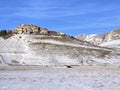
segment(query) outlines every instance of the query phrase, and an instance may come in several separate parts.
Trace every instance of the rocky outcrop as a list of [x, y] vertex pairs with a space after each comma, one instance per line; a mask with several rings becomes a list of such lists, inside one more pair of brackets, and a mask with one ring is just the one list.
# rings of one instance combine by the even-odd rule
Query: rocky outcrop
[[100, 34], [86, 35], [82, 35], [75, 37], [78, 39], [86, 41], [92, 43], [96, 45], [98, 45], [104, 42], [108, 42], [114, 40], [120, 39], [120, 29], [116, 29], [118, 30], [114, 30], [108, 33], [104, 34]]
[[33, 25], [22, 24], [18, 26], [14, 31], [15, 32], [18, 34], [20, 34], [24, 33], [25, 34], [38, 33], [40, 32], [40, 27]]
[[29, 24], [23, 24], [19, 25], [14, 31], [13, 29], [13, 33], [20, 34], [35, 34], [46, 35], [50, 35], [48, 36], [52, 35], [57, 36], [62, 36], [66, 34], [60, 33], [55, 31], [49, 30], [45, 28], [40, 27], [35, 25]]

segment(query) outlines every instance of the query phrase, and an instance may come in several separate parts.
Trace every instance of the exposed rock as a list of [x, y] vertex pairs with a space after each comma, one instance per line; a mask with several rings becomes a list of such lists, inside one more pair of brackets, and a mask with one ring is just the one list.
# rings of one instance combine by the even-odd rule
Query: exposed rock
[[30, 24], [31, 25], [27, 24], [22, 24], [18, 26], [14, 31], [15, 33], [20, 34], [24, 33], [25, 34], [30, 34], [35, 33], [36, 34], [40, 32], [40, 30], [41, 32], [40, 27]]
[[[73, 39], [73, 37], [60, 32], [58, 32], [51, 30], [46, 29], [48, 28], [43, 28], [35, 25], [29, 24], [22, 24], [20, 25], [16, 28], [13, 30], [12, 31], [13, 34], [33, 34], [37, 35], [35, 34], [40, 35], [51, 36], [55, 37], [53, 36], [60, 38], [64, 38], [65, 37]], [[75, 39], [75, 38], [74, 37], [74, 39]]]
[[29, 24], [22, 24], [20, 25], [16, 28], [16, 29], [12, 31], [12, 33], [17, 34], [35, 34], [44, 35], [53, 36], [51, 35], [56, 36], [69, 36], [63, 33], [59, 32], [58, 32], [51, 30], [46, 29], [48, 28], [43, 28], [35, 25]]

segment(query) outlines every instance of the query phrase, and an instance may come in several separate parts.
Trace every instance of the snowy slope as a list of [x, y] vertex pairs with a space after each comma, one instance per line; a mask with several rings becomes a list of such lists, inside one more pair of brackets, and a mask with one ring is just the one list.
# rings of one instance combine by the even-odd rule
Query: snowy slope
[[105, 42], [99, 45], [100, 46], [108, 47], [113, 48], [120, 48], [120, 39], [116, 40], [110, 41], [109, 42]]
[[112, 49], [104, 48], [102, 47], [89, 45], [88, 43], [83, 43], [85, 42], [70, 39], [51, 37], [42, 36], [38, 35], [28, 35], [20, 34], [22, 35], [17, 34], [19, 35], [15, 35], [8, 39], [4, 40], [0, 40], [0, 61], [1, 65], [41, 65], [57, 65], [55, 66], [64, 65], [120, 65], [120, 56], [118, 52], [117, 53]]

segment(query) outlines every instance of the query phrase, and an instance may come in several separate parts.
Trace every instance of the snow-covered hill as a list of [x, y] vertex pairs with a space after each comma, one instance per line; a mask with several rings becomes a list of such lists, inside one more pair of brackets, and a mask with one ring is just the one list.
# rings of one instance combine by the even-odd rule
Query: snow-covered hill
[[[93, 35], [88, 36], [84, 35], [81, 36], [80, 40], [77, 39], [73, 37], [60, 32], [58, 32], [30, 24], [22, 24], [20, 25], [9, 33], [11, 37], [7, 38], [9, 39], [4, 39], [0, 38], [0, 65], [51, 65], [55, 66], [74, 65], [120, 65], [120, 51], [116, 49], [105, 48], [108, 47], [118, 47], [119, 45], [119, 40], [118, 40], [120, 37], [119, 32], [120, 34], [120, 30], [116, 30], [106, 34], [96, 35], [95, 34]], [[114, 42], [110, 42], [113, 40], [117, 40], [117, 41]], [[109, 42], [108, 44], [104, 42]], [[93, 45], [96, 44], [98, 45]], [[114, 44], [115, 42], [115, 46]]]
[[70, 38], [52, 36], [38, 35], [28, 35], [20, 34], [16, 34], [11, 37], [7, 39], [1, 39], [0, 42], [0, 65], [53, 65], [57, 66], [66, 65], [120, 65], [120, 53], [118, 52], [116, 52], [112, 49], [105, 48], [89, 44], [90, 43], [85, 42]]

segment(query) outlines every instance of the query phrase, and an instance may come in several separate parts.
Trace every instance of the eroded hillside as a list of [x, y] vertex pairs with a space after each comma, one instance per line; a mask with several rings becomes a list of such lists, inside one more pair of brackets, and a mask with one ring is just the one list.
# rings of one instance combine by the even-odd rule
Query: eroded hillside
[[77, 39], [59, 37], [53, 36], [35, 35], [30, 35], [18, 34], [13, 36], [8, 39], [4, 40], [5, 39], [0, 40], [0, 61], [1, 65], [57, 65], [55, 66], [64, 65], [119, 65], [120, 63], [120, 53], [108, 48], [101, 48], [103, 47], [89, 45], [88, 43], [81, 41], [75, 40]]

